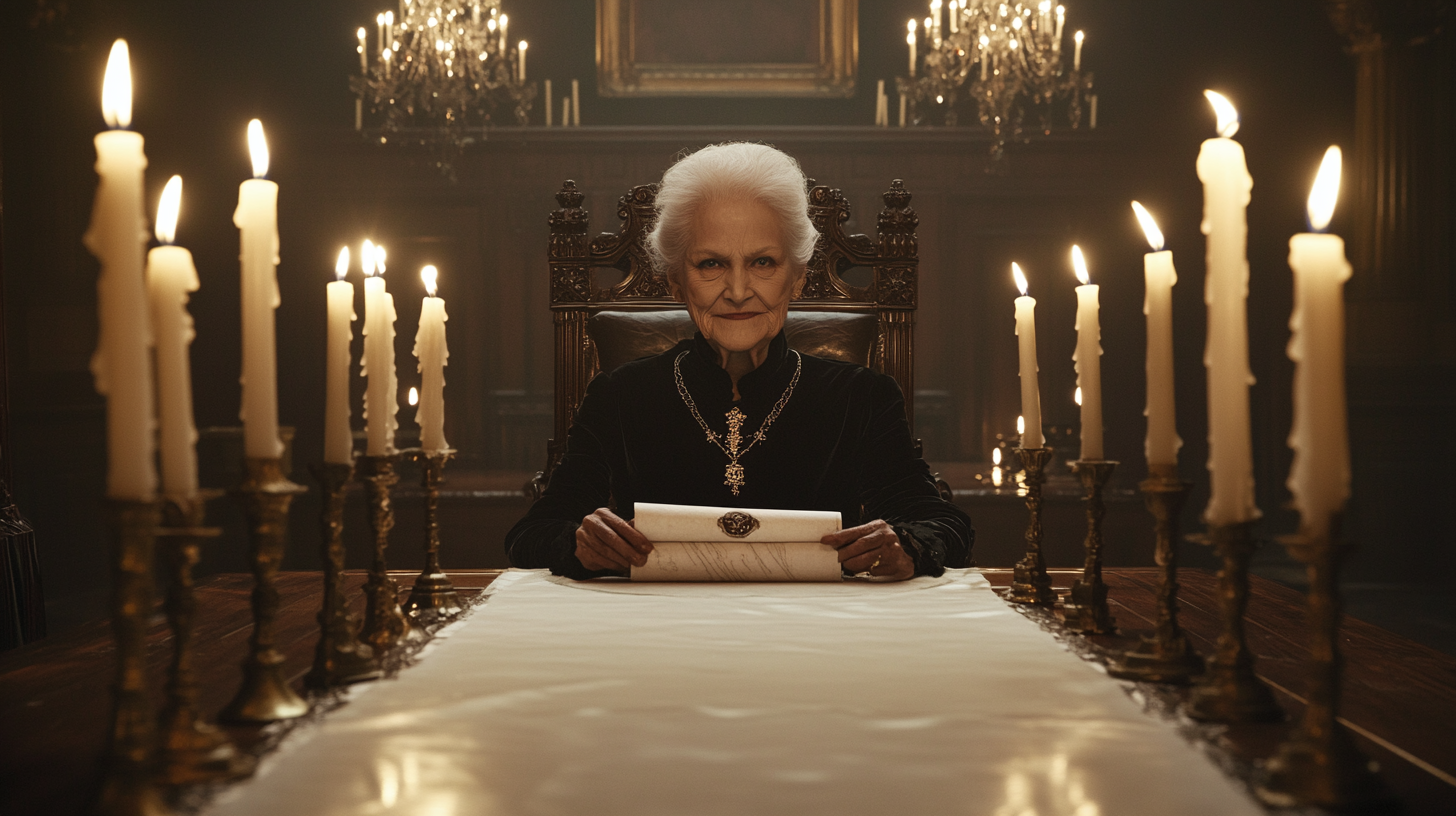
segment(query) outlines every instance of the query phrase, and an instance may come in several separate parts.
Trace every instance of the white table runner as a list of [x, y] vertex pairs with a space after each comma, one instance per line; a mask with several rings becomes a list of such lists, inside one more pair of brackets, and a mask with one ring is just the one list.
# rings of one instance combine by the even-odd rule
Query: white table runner
[[670, 814], [965, 814], [1009, 816], [1169, 814], [1223, 816], [1264, 812], [1170, 727], [1144, 714], [1114, 682], [1001, 601], [974, 570], [899, 584], [741, 585], [579, 584], [532, 571], [510, 571], [496, 581], [490, 602], [444, 632], [415, 668], [366, 688], [320, 725], [298, 730], [266, 762], [256, 777], [221, 796], [209, 812], [273, 816], [394, 813], [666, 816]]

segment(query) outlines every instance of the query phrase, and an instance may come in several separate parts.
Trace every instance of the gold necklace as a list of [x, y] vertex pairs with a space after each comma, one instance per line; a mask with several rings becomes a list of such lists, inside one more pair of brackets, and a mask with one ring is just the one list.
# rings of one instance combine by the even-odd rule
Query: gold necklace
[[733, 495], [737, 496], [746, 482], [745, 470], [738, 460], [755, 445], [766, 438], [766, 431], [776, 419], [791, 397], [802, 370], [802, 357], [794, 350], [797, 362], [795, 371], [786, 389], [756, 432], [752, 434], [751, 440], [747, 446], [743, 446], [742, 426], [747, 417], [736, 406], [725, 414], [727, 425], [726, 440], [712, 430], [701, 416], [683, 381], [680, 368], [680, 360], [690, 352], [685, 350], [674, 360], [674, 377], [679, 394], [706, 435], [707, 440], [720, 449], [730, 459], [725, 471], [725, 485], [729, 486]]

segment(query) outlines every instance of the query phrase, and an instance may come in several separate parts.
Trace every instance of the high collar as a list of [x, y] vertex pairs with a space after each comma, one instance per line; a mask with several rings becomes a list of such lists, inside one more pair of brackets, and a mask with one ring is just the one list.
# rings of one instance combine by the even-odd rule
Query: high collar
[[[730, 375], [718, 364], [719, 354], [698, 331], [692, 340], [685, 341], [689, 353], [682, 360], [682, 369], [686, 382], [696, 397], [700, 389], [706, 389], [703, 398], [732, 403], [733, 384]], [[771, 342], [762, 365], [742, 376], [738, 383], [738, 391], [744, 402], [755, 403], [763, 399], [776, 400], [783, 388], [784, 381], [795, 363], [782, 329]]]

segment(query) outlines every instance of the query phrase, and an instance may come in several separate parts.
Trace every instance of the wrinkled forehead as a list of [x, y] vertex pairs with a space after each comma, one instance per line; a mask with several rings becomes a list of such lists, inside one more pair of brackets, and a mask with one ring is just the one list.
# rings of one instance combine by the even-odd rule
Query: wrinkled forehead
[[754, 198], [743, 196], [716, 196], [703, 199], [694, 212], [688, 250], [693, 253], [712, 253], [735, 254], [771, 251], [780, 254], [784, 248], [784, 229], [781, 220], [772, 207]]

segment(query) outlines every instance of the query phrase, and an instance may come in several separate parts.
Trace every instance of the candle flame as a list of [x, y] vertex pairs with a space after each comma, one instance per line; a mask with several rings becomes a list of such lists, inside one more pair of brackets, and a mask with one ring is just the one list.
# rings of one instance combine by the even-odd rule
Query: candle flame
[[518, 44], [518, 50], [523, 52], [528, 50], [528, 42], [524, 40], [520, 40]]
[[1164, 246], [1164, 237], [1152, 216], [1138, 201], [1132, 201], [1132, 207], [1153, 251], [1161, 251]]
[[366, 28], [360, 27], [357, 31], [357, 37], [361, 42], [365, 40], [367, 36]]
[[915, 45], [917, 41], [916, 35], [913, 31], [909, 33], [908, 32], [906, 37], [906, 41], [908, 45]]
[[391, 10], [384, 13], [384, 21], [386, 25], [392, 25], [394, 22], [394, 14]]
[[182, 179], [180, 175], [173, 175], [165, 186], [159, 204], [155, 232], [158, 241], [163, 244], [171, 244], [175, 242], [176, 229], [179, 213], [182, 188]]
[[1327, 150], [1322, 161], [1310, 194], [1307, 205], [1307, 211], [1311, 229], [1316, 232], [1323, 232], [1329, 225], [1337, 202], [1341, 178], [1342, 162], [1342, 152], [1338, 146], [1331, 146]]
[[1025, 423], [1024, 416], [1018, 414], [1016, 426], [1018, 435], [1024, 435], [1025, 431]]
[[1082, 389], [1079, 385], [1074, 392], [1074, 402], [1080, 407], [1083, 403]]
[[419, 398], [418, 389], [412, 386], [409, 390], [407, 399], [409, 405], [414, 406], [418, 405]]
[[912, 34], [916, 31], [917, 27], [917, 22], [914, 18], [907, 20], [907, 31]]
[[1002, 457], [1000, 448], [993, 448], [992, 457], [993, 465], [999, 466], [1002, 461]]
[[269, 152], [261, 121], [253, 118], [249, 123], [247, 129], [248, 143], [254, 178], [265, 178], [269, 168]]
[[351, 260], [350, 249], [346, 246], [341, 249], [336, 262], [336, 280], [344, 280], [347, 275]]
[[1074, 41], [1078, 44], [1084, 43], [1085, 38], [1085, 33], [1081, 30], [1077, 30], [1074, 35]]
[[1076, 276], [1082, 285], [1086, 285], [1090, 284], [1090, 278], [1088, 268], [1083, 254], [1079, 246], [1074, 244], [1071, 250], [1071, 257], [1074, 270]]
[[114, 43], [110, 52], [103, 80], [102, 99], [103, 117], [109, 127], [125, 129], [130, 126], [132, 115], [132, 84], [129, 63], [129, 50], [125, 39], [118, 39]]
[[361, 265], [363, 274], [366, 278], [376, 275], [376, 261], [375, 257], [376, 253], [375, 247], [371, 240], [366, 239], [363, 243], [361, 249]]
[[384, 275], [386, 271], [386, 265], [387, 253], [384, 245], [374, 244], [374, 262], [376, 274], [380, 276]]
[[1236, 134], [1240, 126], [1239, 116], [1236, 109], [1228, 99], [1221, 94], [1210, 90], [1205, 90], [1204, 94], [1216, 112], [1216, 128], [1219, 135], [1224, 138], [1230, 138]]
[[435, 297], [437, 291], [438, 269], [433, 265], [426, 265], [421, 270], [420, 276], [430, 297]]
[[1017, 263], [1012, 262], [1012, 272], [1013, 278], [1020, 292], [1024, 297], [1028, 292], [1028, 283], [1026, 277]]

